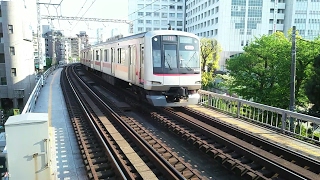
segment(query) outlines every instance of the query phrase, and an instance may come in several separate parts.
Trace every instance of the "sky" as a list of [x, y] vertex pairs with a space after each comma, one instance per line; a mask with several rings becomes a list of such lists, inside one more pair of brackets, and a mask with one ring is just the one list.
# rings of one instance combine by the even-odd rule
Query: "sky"
[[[113, 19], [128, 19], [128, 0], [63, 0], [60, 7], [56, 8], [57, 6], [40, 5], [40, 9], [41, 15], [61, 16], [76, 17], [96, 18]], [[96, 28], [120, 28], [127, 27], [127, 24], [112, 23], [92, 22], [78, 21], [56, 20], [52, 20], [55, 29], [60, 30], [64, 30], [64, 34], [67, 36], [74, 36], [80, 32], [78, 31], [86, 31], [91, 37], [96, 35]], [[40, 3], [44, 3], [59, 4], [61, 0], [39, 0]], [[51, 20], [47, 20], [46, 19], [41, 22], [43, 24], [51, 24]], [[36, 0], [24, 0], [27, 1], [35, 4]], [[36, 8], [34, 10], [34, 11], [36, 15]], [[32, 9], [36, 7], [35, 6], [30, 8]]]

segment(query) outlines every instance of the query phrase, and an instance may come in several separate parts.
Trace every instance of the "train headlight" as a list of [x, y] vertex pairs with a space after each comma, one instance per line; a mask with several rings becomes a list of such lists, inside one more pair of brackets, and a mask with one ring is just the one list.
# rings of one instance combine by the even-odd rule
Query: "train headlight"
[[152, 85], [161, 85], [161, 82], [155, 81], [151, 81]]
[[196, 81], [195, 84], [201, 84], [201, 81]]

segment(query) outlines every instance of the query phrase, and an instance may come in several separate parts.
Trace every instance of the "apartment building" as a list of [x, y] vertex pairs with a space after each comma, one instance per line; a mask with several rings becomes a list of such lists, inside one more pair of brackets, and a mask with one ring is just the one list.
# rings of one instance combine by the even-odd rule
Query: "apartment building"
[[159, 1], [153, 0], [129, 0], [128, 3], [128, 13], [129, 20], [133, 21], [133, 34], [154, 30], [164, 30], [169, 28], [169, 23], [173, 30], [183, 31], [185, 28], [185, 1], [181, 0], [157, 0]]
[[67, 40], [70, 45], [70, 57], [71, 61], [73, 61], [74, 62], [79, 60], [80, 56], [81, 40], [81, 38], [79, 37], [68, 37]]
[[1, 40], [0, 45], [0, 107], [13, 108], [18, 108], [22, 109], [27, 101], [35, 85], [35, 75], [33, 41], [32, 29], [29, 16], [30, 12], [23, 3], [16, 1], [0, 1], [0, 40]]
[[222, 47], [223, 51], [219, 62], [220, 70], [225, 70], [225, 60], [236, 54], [243, 52], [243, 47], [247, 45], [256, 37], [258, 37], [264, 34], [272, 34], [273, 32], [280, 31], [287, 33], [292, 26], [296, 26], [301, 36], [308, 39], [312, 39], [320, 34], [320, 0], [219, 0], [186, 0], [186, 28], [188, 32], [192, 32], [201, 37], [212, 37], [219, 41]]
[[50, 29], [46, 28], [43, 28], [43, 36], [45, 39], [45, 54], [46, 58], [51, 60], [51, 63], [52, 65], [60, 63], [58, 62], [60, 61], [65, 61], [65, 42], [63, 32], [59, 30]]

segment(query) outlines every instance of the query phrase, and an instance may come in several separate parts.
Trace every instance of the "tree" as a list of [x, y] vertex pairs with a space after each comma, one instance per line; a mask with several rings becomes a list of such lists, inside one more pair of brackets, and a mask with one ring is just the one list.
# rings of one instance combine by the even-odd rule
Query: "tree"
[[246, 99], [253, 99], [253, 101], [264, 104], [271, 105], [283, 108], [287, 108], [289, 104], [289, 97], [290, 65], [291, 51], [290, 53], [291, 44], [289, 40], [285, 37], [283, 33], [278, 32], [271, 35], [264, 35], [259, 38], [255, 38], [254, 41], [244, 48], [244, 53], [238, 56], [231, 58], [227, 63], [227, 68], [229, 71], [233, 81], [229, 86], [230, 91], [234, 92], [238, 95]]
[[308, 99], [306, 95], [305, 89], [306, 83], [311, 76], [312, 74], [312, 65], [315, 58], [319, 53], [320, 49], [316, 43], [317, 42], [319, 42], [318, 38], [313, 41], [311, 41], [303, 40], [301, 36], [298, 34], [296, 38], [297, 39], [296, 44], [297, 48], [296, 57], [296, 79], [295, 90], [296, 88], [295, 96], [299, 98], [296, 99], [296, 104], [300, 106], [306, 107], [308, 104]]
[[220, 57], [221, 47], [218, 42], [214, 39], [210, 38], [202, 38], [200, 41], [200, 45], [201, 45], [200, 49], [201, 49], [200, 55], [201, 59], [201, 71], [204, 72], [205, 72], [205, 68], [206, 66], [213, 71], [217, 69], [218, 67], [218, 62]]
[[211, 90], [209, 89], [213, 87], [213, 73], [209, 71], [210, 72], [203, 72], [201, 75], [201, 82], [202, 86], [201, 88], [205, 90]]
[[46, 58], [46, 67], [48, 70], [51, 66], [52, 62], [52, 58]]
[[[232, 90], [246, 99], [252, 99], [256, 102], [286, 109], [289, 107], [291, 66], [291, 38], [286, 38], [283, 33], [277, 32], [271, 35], [264, 35], [260, 38], [256, 38], [250, 45], [244, 48], [244, 53], [237, 57], [231, 58], [227, 63], [227, 68], [233, 78], [233, 83], [228, 87]], [[296, 92], [295, 90], [296, 104], [299, 106], [304, 106], [307, 101], [305, 94], [304, 85], [310, 74], [310, 64], [319, 48], [315, 51], [316, 47], [312, 48], [312, 43], [301, 40], [301, 37], [297, 36], [296, 71]]]
[[314, 59], [313, 68], [314, 73], [307, 82], [305, 88], [306, 95], [310, 101], [313, 105], [311, 109], [311, 114], [320, 114], [320, 55], [319, 55]]

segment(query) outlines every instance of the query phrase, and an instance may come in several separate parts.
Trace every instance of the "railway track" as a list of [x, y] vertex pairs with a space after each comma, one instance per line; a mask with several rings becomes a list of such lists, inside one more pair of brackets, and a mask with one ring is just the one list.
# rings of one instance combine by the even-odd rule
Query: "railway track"
[[188, 108], [178, 108], [174, 109], [170, 108], [165, 108], [156, 113], [151, 113], [153, 118], [166, 126], [174, 132], [182, 137], [187, 141], [199, 148], [201, 151], [206, 153], [220, 162], [224, 166], [241, 176], [252, 179], [261, 178], [266, 179], [270, 178], [277, 179], [319, 179], [320, 168], [320, 163], [302, 155], [291, 151], [278, 145], [263, 140], [247, 132], [242, 131], [226, 124], [202, 113]]
[[[320, 167], [319, 163], [290, 150], [260, 139], [247, 132], [240, 131], [240, 130], [223, 123], [223, 122], [188, 108], [150, 108], [150, 105], [137, 102], [134, 96], [126, 94], [126, 100], [133, 106], [148, 115], [168, 129], [178, 135], [184, 140], [192, 144], [200, 150], [219, 162], [225, 167], [241, 177], [248, 179], [319, 179]], [[122, 95], [128, 92], [117, 89], [116, 91], [121, 91]]]
[[[78, 114], [73, 114], [76, 112], [77, 106], [72, 99], [66, 100], [70, 105], [70, 117], [81, 116], [84, 114], [91, 118], [90, 124], [88, 120], [77, 121], [77, 118], [72, 118], [76, 122], [73, 122], [78, 139], [80, 139], [79, 143], [83, 153], [84, 161], [88, 170], [88, 178], [95, 179], [115, 177], [121, 179], [125, 177], [129, 179], [203, 179], [197, 173], [188, 166], [188, 164], [184, 163], [159, 141], [154, 137], [138, 123], [131, 118], [125, 116], [121, 109], [117, 107], [110, 101], [107, 105], [106, 100], [100, 99], [98, 95], [91, 91], [87, 85], [79, 83], [79, 79], [73, 75], [69, 77], [69, 82], [73, 81], [74, 91], [69, 91], [69, 93], [65, 93], [65, 97], [69, 98], [72, 93], [78, 94], [78, 98], [86, 112], [82, 112], [78, 109]], [[108, 164], [112, 161], [114, 164], [111, 169], [114, 169], [113, 173], [109, 172], [108, 174], [101, 175], [105, 170], [97, 167], [93, 168], [95, 164], [89, 162], [95, 162], [99, 159], [103, 159], [104, 157], [108, 157]], [[99, 152], [98, 156], [92, 156], [91, 151], [87, 149], [92, 147], [92, 141], [95, 147]], [[100, 143], [96, 143], [96, 139], [100, 139]], [[61, 83], [66, 87], [66, 81]], [[107, 149], [108, 153], [102, 153]], [[106, 165], [101, 165], [98, 167], [103, 167]], [[90, 144], [88, 148], [86, 143]]]
[[67, 78], [66, 74], [62, 74], [60, 81], [65, 99], [66, 105], [78, 142], [79, 148], [82, 154], [82, 158], [86, 169], [87, 175], [89, 179], [101, 179], [110, 177], [127, 179], [126, 178], [114, 157], [107, 146], [102, 142], [104, 141], [101, 136], [97, 137], [93, 123], [90, 113], [86, 108], [80, 98], [75, 91], [74, 87], [70, 83]]

